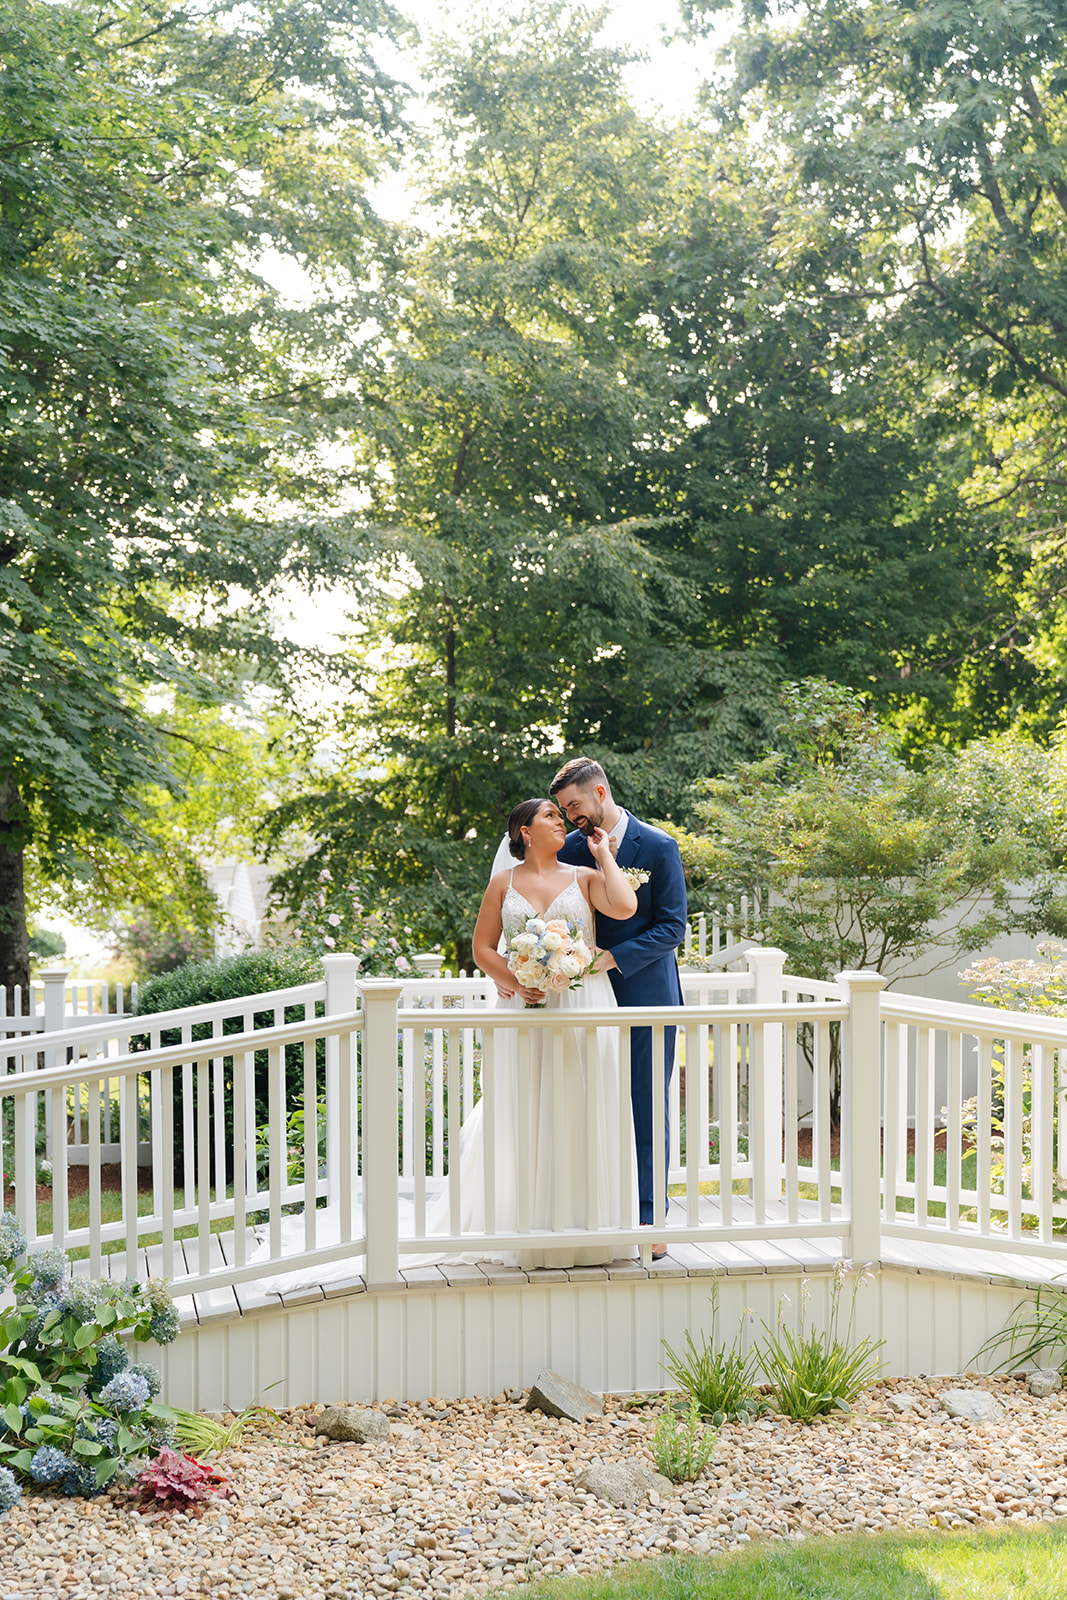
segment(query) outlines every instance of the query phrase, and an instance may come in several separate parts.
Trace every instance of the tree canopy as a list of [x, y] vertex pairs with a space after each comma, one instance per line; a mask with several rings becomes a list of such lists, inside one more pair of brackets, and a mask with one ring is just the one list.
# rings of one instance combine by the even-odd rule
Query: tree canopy
[[0, 687], [7, 711], [0, 728], [0, 982], [26, 981], [23, 852], [32, 846], [42, 872], [69, 874], [84, 866], [79, 838], [138, 838], [137, 795], [142, 783], [173, 784], [162, 739], [140, 710], [144, 688], [163, 681], [214, 694], [252, 662], [265, 675], [282, 658], [264, 624], [270, 587], [285, 577], [316, 583], [337, 558], [284, 515], [293, 501], [332, 489], [318, 457], [322, 434], [320, 358], [328, 342], [329, 308], [290, 309], [264, 278], [258, 262], [268, 247], [307, 261], [315, 272], [364, 272], [373, 225], [366, 202], [366, 182], [396, 121], [397, 89], [372, 63], [372, 35], [397, 24], [389, 7], [346, 3], [221, 5], [125, 0], [103, 12], [88, 0], [0, 0], [0, 386]]
[[[1065, 1], [745, 0], [728, 50], [691, 117], [639, 111], [627, 91], [625, 53], [602, 42], [602, 13], [552, 0], [472, 12], [421, 46], [400, 14], [377, 0], [218, 2], [0, 0], [0, 386], [0, 679], [13, 711], [0, 730], [0, 982], [25, 972], [24, 860], [35, 886], [63, 874], [163, 911], [169, 895], [192, 917], [203, 830], [192, 829], [213, 730], [241, 724], [187, 709], [238, 698], [249, 681], [287, 693], [297, 666], [270, 613], [284, 585], [347, 584], [354, 608], [342, 702], [287, 726], [292, 771], [261, 843], [283, 861], [277, 890], [296, 918], [321, 912], [323, 871], [372, 914], [402, 900], [415, 937], [465, 953], [478, 895], [507, 811], [579, 748], [606, 760], [624, 803], [687, 831], [709, 825], [707, 780], [744, 770], [773, 811], [784, 773], [758, 765], [778, 743], [783, 683], [824, 678], [856, 693], [896, 730], [895, 807], [948, 782], [935, 749], [1021, 732], [1048, 741], [1062, 712], [1067, 58]], [[426, 86], [419, 116], [406, 121], [407, 92], [376, 65], [381, 45], [404, 39]], [[374, 184], [396, 162], [411, 200], [409, 220], [389, 227], [374, 214]], [[183, 739], [206, 756], [190, 766], [191, 810], [165, 821]], [[714, 0], [684, 7], [695, 49]], [[275, 286], [300, 269], [299, 295]]]

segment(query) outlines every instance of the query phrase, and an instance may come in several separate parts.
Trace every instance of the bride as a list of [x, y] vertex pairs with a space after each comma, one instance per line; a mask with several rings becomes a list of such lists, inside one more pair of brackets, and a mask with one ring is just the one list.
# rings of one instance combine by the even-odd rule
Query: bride
[[[486, 1164], [490, 1161], [496, 1235], [520, 1231], [519, 1175], [528, 1179], [524, 1234], [605, 1228], [621, 1224], [623, 1184], [634, 1185], [634, 1168], [619, 1161], [623, 1132], [629, 1135], [630, 1116], [620, 1094], [618, 1029], [609, 1027], [561, 1029], [562, 1052], [557, 1056], [552, 1028], [530, 1027], [528, 1064], [522, 1060], [516, 1028], [491, 1028], [489, 1012], [484, 1027], [483, 1078], [492, 1072], [493, 1138], [487, 1151], [484, 1093], [463, 1125], [457, 1147], [460, 1172], [459, 1231], [468, 1236], [486, 1232]], [[473, 937], [474, 958], [498, 990], [497, 1012], [535, 1005], [551, 1011], [616, 1009], [614, 992], [606, 974], [589, 971], [578, 988], [545, 994], [519, 985], [500, 949], [533, 918], [562, 920], [576, 927], [590, 950], [595, 949], [594, 910], [619, 921], [634, 915], [637, 895], [612, 855], [607, 834], [597, 827], [587, 840], [598, 869], [560, 865], [556, 857], [567, 833], [564, 818], [552, 800], [537, 798], [520, 802], [509, 816], [506, 843], [514, 865], [493, 875], [484, 894]], [[494, 1244], [448, 1260], [493, 1260], [525, 1268], [591, 1265], [611, 1261], [617, 1253], [610, 1244], [574, 1244], [509, 1252]], [[318, 1265], [297, 1266], [256, 1282], [263, 1292], [285, 1292], [349, 1278], [363, 1266], [361, 1257]], [[454, 1233], [448, 1180], [425, 1208], [425, 1237]], [[303, 1250], [303, 1215], [282, 1218], [282, 1256]], [[318, 1243], [325, 1246], [339, 1237], [336, 1213], [329, 1208], [319, 1214]], [[435, 1255], [401, 1255], [402, 1268], [446, 1259], [441, 1250]], [[412, 1237], [411, 1201], [401, 1201], [400, 1233]], [[266, 1237], [248, 1260], [270, 1259]]]
[[[562, 1029], [562, 1061], [555, 1060], [552, 1029], [531, 1028], [529, 1077], [519, 1071], [517, 1030], [493, 1029], [495, 1231], [517, 1231], [519, 1223], [518, 1173], [528, 1173], [531, 1189], [526, 1232], [540, 1233], [618, 1225], [621, 1219], [623, 1181], [631, 1182], [630, 1172], [620, 1170], [620, 1096], [617, 1029]], [[607, 834], [597, 827], [587, 841], [600, 870], [561, 865], [556, 858], [566, 835], [565, 821], [553, 801], [533, 798], [516, 805], [508, 820], [508, 845], [517, 864], [492, 876], [484, 896], [473, 936], [473, 952], [481, 969], [496, 983], [503, 1010], [541, 1004], [546, 1010], [615, 1010], [615, 996], [606, 974], [590, 972], [577, 988], [543, 994], [519, 985], [498, 946], [524, 930], [529, 919], [561, 919], [577, 928], [588, 947], [595, 948], [593, 911], [621, 921], [635, 914], [636, 893], [614, 859]], [[460, 1143], [462, 1231], [484, 1231], [484, 1099], [463, 1130]], [[517, 1262], [523, 1267], [589, 1265], [610, 1261], [616, 1252], [610, 1245], [581, 1245], [521, 1251]]]

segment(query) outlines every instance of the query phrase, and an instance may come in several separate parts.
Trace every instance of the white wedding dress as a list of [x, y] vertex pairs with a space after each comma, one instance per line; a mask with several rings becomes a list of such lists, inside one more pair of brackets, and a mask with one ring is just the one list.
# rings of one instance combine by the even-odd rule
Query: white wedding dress
[[[558, 1060], [551, 1029], [531, 1028], [529, 1067], [520, 1069], [518, 1036], [514, 1029], [494, 1029], [493, 1062], [495, 1097], [494, 1184], [496, 1233], [517, 1231], [520, 1217], [519, 1174], [529, 1174], [530, 1202], [526, 1233], [621, 1226], [623, 1182], [633, 1185], [632, 1172], [620, 1161], [619, 1035], [615, 1028], [599, 1027], [592, 1034], [575, 1027], [561, 1032]], [[463, 1129], [460, 1142], [462, 1231], [478, 1233], [486, 1230], [484, 1097]], [[510, 940], [533, 917], [564, 919], [577, 927], [590, 948], [595, 944], [593, 916], [575, 875], [569, 885], [540, 914], [510, 882], [501, 907], [505, 940]], [[501, 1260], [527, 1268], [602, 1264], [620, 1253], [609, 1244], [575, 1243], [555, 1248], [525, 1249], [515, 1253], [488, 1246], [479, 1259]], [[615, 1010], [616, 1001], [607, 974], [591, 974], [577, 987], [548, 995], [545, 1011]], [[498, 1001], [497, 1010], [525, 1010], [521, 996]], [[426, 1232], [444, 1231], [429, 1216]]]
[[[527, 1269], [601, 1264], [634, 1251], [587, 1240], [562, 1243], [558, 1248], [508, 1249], [498, 1236], [519, 1232], [520, 1209], [526, 1209], [524, 1234], [619, 1227], [623, 1219], [623, 1185], [637, 1190], [629, 1110], [620, 1101], [618, 1029], [566, 1028], [555, 1037], [551, 1028], [529, 1028], [528, 1061], [514, 1028], [491, 1029], [491, 1010], [484, 1018], [483, 1074], [492, 1073], [494, 1238], [463, 1252], [400, 1253], [401, 1268], [448, 1262], [494, 1261]], [[483, 1093], [463, 1125], [459, 1141], [460, 1186], [459, 1231], [466, 1236], [486, 1233], [486, 1097]], [[257, 1282], [265, 1292], [284, 1292], [349, 1278], [363, 1271], [362, 1256], [278, 1272]], [[577, 987], [547, 996], [547, 1011], [615, 1010], [616, 1002], [607, 974], [591, 974]], [[560, 917], [577, 926], [591, 948], [595, 943], [593, 915], [575, 876], [541, 915], [545, 921]], [[427, 1180], [425, 1242], [430, 1245], [434, 1235], [455, 1235], [448, 1180], [434, 1190]], [[510, 882], [501, 905], [504, 935], [509, 941], [537, 912]], [[303, 1249], [303, 1215], [282, 1221], [282, 1252], [297, 1254]], [[328, 1208], [317, 1217], [317, 1240], [323, 1247], [339, 1238], [336, 1220]], [[400, 1197], [400, 1237], [414, 1238], [414, 1209], [410, 1200]], [[495, 1010], [523, 1011], [525, 1002], [517, 995], [510, 1000], [497, 999]], [[520, 1208], [519, 1174], [527, 1174], [529, 1203]], [[249, 1259], [269, 1258], [265, 1241]], [[624, 1129], [629, 1156], [625, 1162], [620, 1157]]]

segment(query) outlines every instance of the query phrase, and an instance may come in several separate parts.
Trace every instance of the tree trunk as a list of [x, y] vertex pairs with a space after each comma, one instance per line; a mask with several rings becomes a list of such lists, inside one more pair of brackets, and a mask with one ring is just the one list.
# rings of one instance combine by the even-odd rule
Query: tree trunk
[[24, 995], [29, 985], [29, 959], [24, 880], [24, 851], [31, 835], [29, 812], [21, 798], [16, 782], [10, 774], [0, 775], [0, 986], [22, 985]]
[[446, 735], [450, 738], [456, 738], [457, 717], [456, 712], [456, 659], [455, 655], [456, 635], [454, 626], [449, 626], [446, 631], [445, 639], [446, 653]]

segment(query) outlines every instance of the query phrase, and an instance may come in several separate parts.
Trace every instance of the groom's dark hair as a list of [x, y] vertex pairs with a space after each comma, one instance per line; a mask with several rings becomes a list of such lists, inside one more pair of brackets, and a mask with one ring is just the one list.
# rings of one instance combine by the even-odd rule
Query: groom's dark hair
[[568, 760], [559, 770], [550, 784], [550, 794], [554, 796], [562, 789], [572, 784], [583, 788], [600, 783], [609, 787], [606, 773], [600, 764], [593, 759], [579, 756]]

